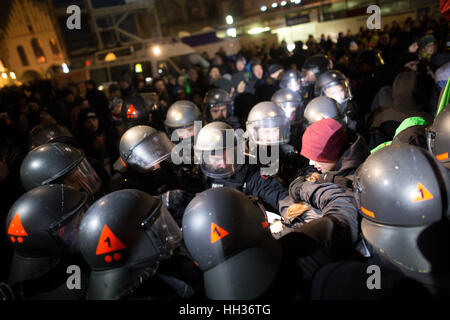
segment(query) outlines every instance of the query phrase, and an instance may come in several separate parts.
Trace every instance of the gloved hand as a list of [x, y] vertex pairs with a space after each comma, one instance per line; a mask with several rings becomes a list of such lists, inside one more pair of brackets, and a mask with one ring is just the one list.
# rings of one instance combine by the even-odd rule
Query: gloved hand
[[194, 195], [186, 191], [179, 189], [174, 190], [170, 190], [162, 194], [162, 199], [163, 203], [174, 216], [175, 218], [179, 215], [180, 211], [183, 212], [189, 202], [193, 199]]

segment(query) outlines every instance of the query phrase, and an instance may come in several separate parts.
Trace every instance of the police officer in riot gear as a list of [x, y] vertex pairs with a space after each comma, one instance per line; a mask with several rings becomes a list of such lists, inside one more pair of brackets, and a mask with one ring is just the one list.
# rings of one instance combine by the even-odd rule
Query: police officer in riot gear
[[247, 132], [250, 143], [269, 148], [268, 153], [273, 154], [272, 148], [278, 148], [279, 159], [277, 159], [277, 174], [287, 186], [292, 181], [299, 168], [307, 164], [307, 161], [288, 143], [290, 139], [290, 120], [282, 109], [272, 102], [261, 102], [254, 106], [250, 112], [246, 124]]
[[[173, 169], [180, 181], [191, 181], [193, 185], [188, 185], [184, 186], [185, 189], [201, 191], [206, 187], [199, 166], [194, 163], [194, 153], [193, 149], [194, 145], [195, 122], [201, 126], [202, 120], [202, 114], [199, 108], [191, 101], [182, 100], [176, 102], [169, 107], [164, 124], [168, 135], [175, 144], [173, 153], [179, 158], [175, 166], [172, 166]], [[198, 186], [203, 186], [202, 189], [198, 189]]]
[[[8, 283], [12, 288], [16, 299], [83, 299], [87, 287], [84, 277], [87, 273], [83, 261], [79, 255], [78, 236], [79, 224], [84, 213], [87, 209], [87, 194], [62, 185], [43, 185], [29, 191], [17, 200], [11, 208], [6, 219], [6, 232], [10, 243], [14, 250], [14, 256], [9, 276]], [[80, 281], [81, 287], [76, 290], [70, 290], [67, 285], [67, 268], [71, 265], [76, 265], [82, 269]]]
[[210, 89], [206, 94], [204, 98], [203, 105], [203, 113], [206, 123], [209, 123], [213, 121], [223, 121], [229, 124], [235, 129], [241, 128], [241, 126], [238, 119], [234, 115], [234, 105], [233, 101], [231, 97], [225, 90], [221, 89]]
[[[187, 146], [189, 144], [193, 151], [194, 139], [194, 125], [196, 121], [202, 121], [202, 114], [200, 110], [193, 102], [185, 100], [180, 100], [171, 105], [167, 113], [164, 123], [168, 135], [174, 143], [175, 142], [179, 141]], [[189, 160], [191, 165], [193, 162], [193, 152], [191, 152], [191, 158]], [[186, 161], [183, 161], [183, 164], [190, 164]]]
[[291, 138], [290, 143], [298, 152], [301, 148], [301, 139], [297, 139], [303, 134], [303, 118], [305, 105], [301, 95], [299, 93], [289, 89], [285, 88], [279, 90], [273, 95], [271, 100], [285, 111], [286, 115], [290, 120], [290, 124], [291, 130], [290, 136]]
[[88, 193], [90, 197], [97, 195], [100, 191], [102, 183], [98, 176], [85, 157], [83, 151], [62, 143], [57, 142], [42, 145], [30, 151], [23, 161], [21, 166], [20, 173], [22, 185], [26, 190], [30, 190], [41, 185], [52, 184], [62, 184], [72, 187], [76, 190]]
[[123, 102], [122, 109], [121, 109], [123, 132], [134, 126], [139, 125], [148, 125], [151, 121], [151, 117], [150, 119], [151, 114], [149, 109], [146, 104], [144, 99], [139, 95], [135, 95], [125, 99]]
[[[244, 138], [234, 131], [232, 127], [224, 122], [217, 121], [209, 124], [203, 127], [198, 134], [194, 148], [196, 159], [200, 164], [201, 169], [203, 173], [207, 178], [208, 186], [213, 188], [226, 186], [237, 189], [247, 194], [257, 197], [272, 211], [278, 211], [278, 202], [288, 196], [287, 188], [283, 186], [279, 180], [269, 175], [263, 175], [262, 173], [276, 174], [274, 168], [269, 167], [261, 169], [257, 163], [257, 159], [248, 159], [245, 155], [245, 143]], [[249, 154], [249, 157], [255, 158], [257, 156]], [[273, 164], [278, 159], [274, 159]]]
[[60, 142], [66, 144], [72, 145], [76, 147], [76, 142], [73, 136], [69, 130], [65, 127], [55, 123], [55, 124], [38, 125], [31, 130], [29, 134], [30, 140], [30, 150], [31, 150], [41, 145], [53, 142]]
[[429, 151], [433, 153], [438, 160], [448, 169], [450, 169], [450, 161], [449, 157], [450, 147], [450, 107], [446, 106], [439, 113], [436, 117], [434, 121], [432, 126], [428, 130], [428, 147]]
[[164, 193], [163, 199], [169, 210], [180, 223], [181, 217], [185, 206], [193, 196], [192, 192], [198, 192], [206, 189], [206, 183], [202, 176], [197, 175], [192, 177], [187, 174], [178, 174], [179, 172], [171, 161], [172, 153], [174, 146], [165, 133], [148, 126], [135, 126], [126, 131], [122, 136], [119, 147], [120, 155], [120, 160], [125, 168], [124, 172], [119, 172], [114, 175], [112, 183], [112, 190], [128, 189], [132, 188], [141, 190], [153, 195], [160, 195]]
[[284, 110], [285, 114], [289, 118], [291, 126], [302, 122], [303, 112], [303, 102], [302, 98], [298, 92], [292, 90], [287, 88], [283, 88], [275, 92], [271, 99], [271, 101]]
[[318, 54], [313, 56], [307, 60], [305, 62], [302, 68], [303, 73], [302, 74], [303, 84], [304, 90], [306, 93], [306, 97], [307, 103], [316, 96], [314, 91], [316, 82], [321, 74], [333, 68], [333, 64], [332, 60], [327, 57], [328, 56], [322, 54]]
[[353, 95], [350, 87], [350, 83], [347, 77], [341, 72], [337, 70], [330, 70], [321, 74], [315, 84], [315, 92], [316, 96], [326, 96], [333, 99], [337, 101], [341, 114], [349, 119], [353, 119], [352, 113], [354, 113], [354, 105], [349, 103], [353, 100]]
[[168, 110], [164, 124], [168, 135], [171, 139], [173, 133], [176, 132], [179, 139], [193, 138], [194, 134], [194, 121], [202, 121], [202, 114], [200, 110], [193, 102], [185, 100], [180, 100], [171, 105]]
[[193, 261], [183, 254], [180, 245], [182, 238], [181, 231], [163, 204], [160, 198], [151, 196], [141, 191], [132, 189], [127, 189], [111, 193], [100, 199], [89, 208], [81, 222], [79, 234], [80, 238], [80, 250], [91, 269], [87, 299], [94, 300], [108, 300], [142, 298], [149, 299], [190, 298], [195, 293], [192, 287], [184, 281], [184, 277], [188, 281], [194, 279], [197, 275]]
[[278, 273], [282, 256], [282, 249], [279, 243], [272, 237], [264, 212], [243, 194], [236, 190], [229, 188], [215, 188], [203, 192], [195, 197], [187, 207], [183, 219], [183, 232], [185, 245], [192, 257], [198, 264], [203, 273], [205, 290], [207, 298], [215, 300], [254, 299], [260, 296], [268, 289]]
[[372, 249], [373, 259], [401, 271], [407, 277], [416, 280], [427, 288], [432, 295], [449, 297], [450, 287], [450, 224], [449, 220], [450, 210], [450, 181], [447, 170], [428, 152], [415, 146], [404, 144], [386, 147], [372, 154], [358, 170], [355, 175], [354, 186], [355, 198], [363, 218], [361, 225], [362, 235]]

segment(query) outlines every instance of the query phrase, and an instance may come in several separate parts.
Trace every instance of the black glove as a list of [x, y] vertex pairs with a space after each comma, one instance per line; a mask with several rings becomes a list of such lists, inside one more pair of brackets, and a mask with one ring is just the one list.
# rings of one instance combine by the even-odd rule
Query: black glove
[[185, 208], [194, 197], [194, 195], [190, 193], [180, 189], [170, 190], [166, 192], [162, 195], [162, 199], [163, 203], [174, 216], [177, 219], [178, 215], [183, 213]]

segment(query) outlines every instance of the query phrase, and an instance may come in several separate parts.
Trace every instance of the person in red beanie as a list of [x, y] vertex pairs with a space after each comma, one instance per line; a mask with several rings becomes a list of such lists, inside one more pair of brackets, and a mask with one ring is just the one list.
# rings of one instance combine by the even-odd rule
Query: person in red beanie
[[346, 130], [340, 123], [333, 119], [329, 118], [318, 121], [307, 128], [304, 133], [302, 139], [302, 144], [301, 155], [310, 160], [310, 165], [313, 165], [321, 174], [318, 179], [319, 182], [332, 182], [347, 187], [351, 187], [352, 176], [356, 170], [365, 160], [370, 154], [367, 144], [362, 136], [350, 130]]
[[310, 165], [312, 165], [319, 171], [323, 173], [333, 170], [337, 163], [347, 144], [347, 135], [345, 129], [334, 119], [329, 118], [316, 122], [306, 129], [303, 135], [302, 144], [301, 155], [310, 160]]

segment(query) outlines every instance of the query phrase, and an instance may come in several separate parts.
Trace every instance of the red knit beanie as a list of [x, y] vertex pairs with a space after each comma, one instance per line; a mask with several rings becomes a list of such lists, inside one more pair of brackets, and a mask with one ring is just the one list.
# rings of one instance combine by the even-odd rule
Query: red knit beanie
[[332, 118], [323, 119], [314, 123], [305, 130], [302, 139], [302, 146], [301, 155], [313, 161], [329, 163], [338, 161], [347, 143], [347, 137], [346, 132], [342, 125]]

